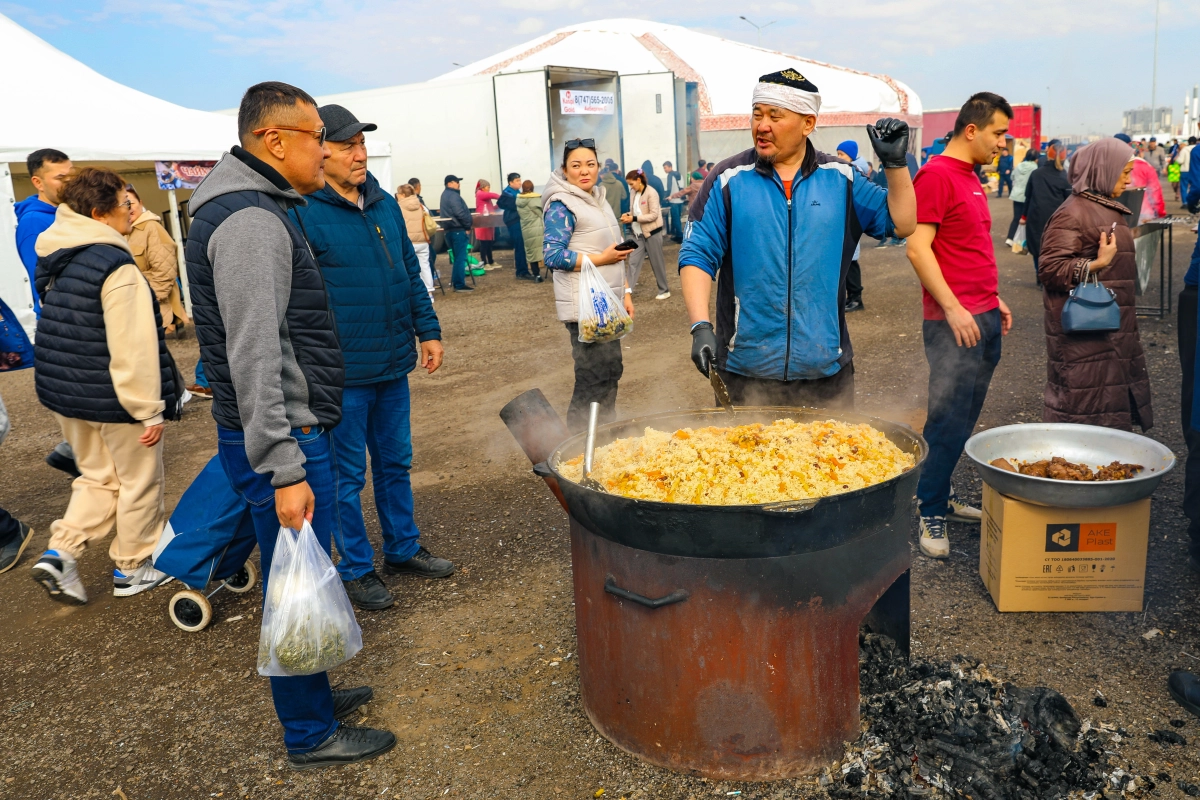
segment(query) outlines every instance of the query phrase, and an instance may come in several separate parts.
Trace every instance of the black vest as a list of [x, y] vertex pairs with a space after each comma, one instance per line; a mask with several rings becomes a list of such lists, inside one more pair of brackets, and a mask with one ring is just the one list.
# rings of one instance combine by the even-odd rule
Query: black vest
[[340, 422], [344, 373], [344, 364], [321, 273], [305, 238], [275, 199], [265, 193], [249, 190], [220, 195], [201, 206], [193, 218], [185, 251], [195, 325], [206, 376], [213, 391], [213, 415], [218, 424], [236, 430], [243, 428], [229, 368], [224, 325], [217, 302], [212, 265], [208, 258], [209, 241], [218, 227], [235, 212], [252, 207], [267, 209], [280, 219], [291, 237], [292, 253], [292, 273], [291, 292], [285, 314], [288, 334], [296, 360], [307, 383], [310, 409], [322, 427], [330, 430]]
[[[35, 340], [35, 386], [39, 400], [45, 407], [65, 417], [101, 423], [137, 423], [120, 404], [109, 372], [110, 360], [101, 296], [104, 281], [118, 268], [135, 262], [128, 252], [112, 245], [94, 244], [61, 250], [38, 260], [35, 282], [43, 305]], [[158, 340], [159, 364], [166, 419], [180, 419], [174, 362], [166, 347], [158, 302], [153, 303]]]

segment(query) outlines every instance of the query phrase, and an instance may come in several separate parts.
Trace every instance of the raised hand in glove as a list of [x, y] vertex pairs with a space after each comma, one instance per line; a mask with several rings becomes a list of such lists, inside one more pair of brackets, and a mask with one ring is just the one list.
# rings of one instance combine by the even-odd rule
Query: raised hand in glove
[[908, 123], [894, 118], [882, 118], [873, 125], [865, 126], [873, 149], [885, 169], [907, 168], [906, 154], [908, 150], [910, 133]]
[[698, 370], [707, 378], [710, 368], [715, 365], [715, 354], [717, 347], [717, 342], [714, 329], [711, 323], [704, 321], [696, 324], [692, 329], [693, 343], [692, 341], [691, 357]]

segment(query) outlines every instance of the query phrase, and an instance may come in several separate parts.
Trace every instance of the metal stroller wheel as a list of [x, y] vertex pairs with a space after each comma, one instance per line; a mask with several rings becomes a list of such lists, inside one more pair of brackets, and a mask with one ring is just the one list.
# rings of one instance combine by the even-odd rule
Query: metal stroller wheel
[[246, 562], [238, 572], [223, 581], [224, 587], [235, 593], [244, 593], [255, 587], [257, 580], [257, 572], [252, 563]]
[[189, 632], [195, 632], [205, 629], [212, 619], [212, 607], [210, 601], [201, 593], [190, 589], [178, 592], [170, 599], [169, 612], [172, 622], [180, 629]]

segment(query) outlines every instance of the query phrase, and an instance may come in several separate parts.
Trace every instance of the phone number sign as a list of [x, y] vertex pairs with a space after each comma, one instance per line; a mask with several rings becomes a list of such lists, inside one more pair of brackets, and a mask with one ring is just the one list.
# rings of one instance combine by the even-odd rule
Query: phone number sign
[[563, 115], [613, 115], [615, 111], [615, 94], [610, 92], [592, 92], [569, 90], [560, 90], [560, 107]]

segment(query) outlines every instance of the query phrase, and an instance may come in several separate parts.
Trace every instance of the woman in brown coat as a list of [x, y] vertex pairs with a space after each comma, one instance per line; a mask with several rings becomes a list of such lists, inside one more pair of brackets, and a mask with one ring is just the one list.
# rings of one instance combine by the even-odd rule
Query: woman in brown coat
[[[1114, 199], [1123, 192], [1132, 167], [1133, 149], [1117, 139], [1103, 139], [1078, 150], [1071, 161], [1069, 178], [1074, 192], [1053, 215], [1044, 231], [1038, 275], [1043, 286], [1048, 358], [1044, 421], [1097, 425], [1131, 431], [1135, 423], [1144, 431], [1152, 426], [1151, 392], [1136, 320], [1135, 297], [1136, 268], [1133, 238], [1125, 219], [1128, 209]], [[1115, 293], [1120, 309], [1120, 331], [1108, 333], [1065, 333], [1062, 327], [1062, 310], [1071, 290], [1093, 274]]]
[[126, 189], [131, 205], [132, 229], [127, 238], [135, 262], [149, 283], [158, 303], [166, 335], [174, 334], [177, 327], [183, 327], [187, 320], [176, 281], [179, 275], [176, 243], [161, 223], [161, 217], [145, 208], [132, 185], [127, 185]]

